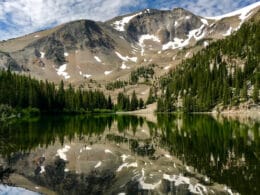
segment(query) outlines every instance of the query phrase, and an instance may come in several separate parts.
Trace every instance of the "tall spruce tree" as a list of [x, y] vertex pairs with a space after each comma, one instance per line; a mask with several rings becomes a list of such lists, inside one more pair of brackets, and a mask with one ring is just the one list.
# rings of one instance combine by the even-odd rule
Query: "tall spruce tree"
[[136, 90], [134, 90], [131, 97], [131, 104], [130, 109], [133, 110], [137, 110], [138, 108], [138, 104], [139, 106], [137, 97], [135, 91]]

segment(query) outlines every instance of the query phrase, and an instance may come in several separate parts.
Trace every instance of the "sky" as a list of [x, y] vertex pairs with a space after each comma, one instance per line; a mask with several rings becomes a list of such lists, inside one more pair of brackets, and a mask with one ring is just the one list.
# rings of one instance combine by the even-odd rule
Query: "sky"
[[172, 9], [177, 7], [181, 7], [201, 16], [218, 16], [238, 9], [253, 3], [258, 2], [257, 0], [178, 0], [103, 0], [0, 0], [0, 40], [4, 40], [20, 36], [37, 31], [53, 27], [60, 24], [71, 21], [81, 19], [89, 19], [99, 21], [106, 21], [116, 16], [125, 14], [148, 8], [167, 10]]

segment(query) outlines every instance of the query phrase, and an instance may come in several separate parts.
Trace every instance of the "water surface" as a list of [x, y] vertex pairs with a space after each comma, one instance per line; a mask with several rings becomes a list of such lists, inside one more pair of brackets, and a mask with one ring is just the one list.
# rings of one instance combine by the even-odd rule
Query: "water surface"
[[49, 194], [55, 193], [62, 194], [134, 194], [151, 192], [165, 194], [169, 193], [178, 194], [212, 194], [217, 193], [228, 194], [237, 192], [241, 194], [256, 194], [260, 192], [260, 175], [259, 156], [260, 148], [259, 141], [260, 123], [252, 120], [241, 122], [237, 120], [217, 119], [207, 115], [157, 115], [148, 120], [144, 117], [124, 115], [96, 115], [94, 116], [78, 116], [42, 117], [38, 119], [2, 123], [0, 127], [0, 178], [1, 182], [28, 188], [28, 189]]

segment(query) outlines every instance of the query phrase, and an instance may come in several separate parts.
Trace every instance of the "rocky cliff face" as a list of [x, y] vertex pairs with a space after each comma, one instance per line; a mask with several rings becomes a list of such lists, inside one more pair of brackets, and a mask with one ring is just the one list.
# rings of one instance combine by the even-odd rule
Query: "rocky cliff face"
[[202, 24], [200, 17], [196, 16], [189, 12], [183, 9], [178, 8], [171, 11], [146, 10], [139, 15], [135, 17], [127, 24], [125, 28], [128, 34], [133, 40], [137, 41], [141, 35], [148, 34], [157, 36], [162, 44], [166, 43], [170, 41], [173, 41], [175, 37], [184, 38], [191, 30], [199, 28]]
[[144, 66], [153, 63], [158, 64], [159, 68], [156, 73], [156, 77], [166, 73], [169, 69], [174, 67], [183, 59], [191, 57], [193, 53], [207, 46], [210, 42], [227, 36], [238, 29], [246, 21], [253, 17], [257, 13], [259, 13], [260, 4], [258, 2], [246, 8], [224, 16], [212, 18], [205, 18], [197, 16], [186, 10], [179, 8], [167, 11], [154, 10], [148, 9], [128, 15], [117, 17], [106, 22], [98, 22], [87, 20], [80, 20], [65, 24], [49, 30], [38, 32], [15, 39], [0, 42], [0, 67], [5, 68], [9, 67], [13, 70], [21, 72], [27, 72], [39, 79], [48, 79], [58, 83], [62, 78], [78, 85], [87, 79], [94, 79], [100, 82], [106, 82], [118, 79], [123, 80], [127, 80], [131, 71], [140, 65]]
[[0, 51], [0, 62], [1, 60], [0, 68], [3, 69], [7, 69], [9, 66], [11, 70], [18, 71], [22, 71], [23, 69], [10, 55], [9, 53], [3, 52]]

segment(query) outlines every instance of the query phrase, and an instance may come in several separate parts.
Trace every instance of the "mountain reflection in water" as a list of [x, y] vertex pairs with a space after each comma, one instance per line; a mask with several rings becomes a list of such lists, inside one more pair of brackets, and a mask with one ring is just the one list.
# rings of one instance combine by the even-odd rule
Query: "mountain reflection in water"
[[[112, 194], [123, 192], [127, 194], [149, 191], [156, 191], [162, 193], [172, 192], [178, 194], [199, 193], [228, 192], [232, 191], [244, 194], [257, 194], [260, 190], [259, 182], [260, 178], [259, 154], [260, 148], [259, 140], [260, 122], [252, 121], [243, 124], [237, 120], [217, 120], [207, 115], [157, 115], [157, 121], [149, 121], [142, 117], [126, 115], [95, 115], [93, 116], [77, 116], [43, 117], [29, 121], [19, 121], [1, 124], [0, 129], [0, 178], [2, 182], [6, 182], [3, 172], [8, 167], [14, 169], [15, 174], [21, 174], [36, 185], [42, 186], [56, 192], [66, 194], [76, 194], [80, 192]], [[214, 184], [223, 184], [221, 189]], [[29, 168], [24, 168], [26, 162]], [[175, 185], [170, 184], [173, 180]]]

